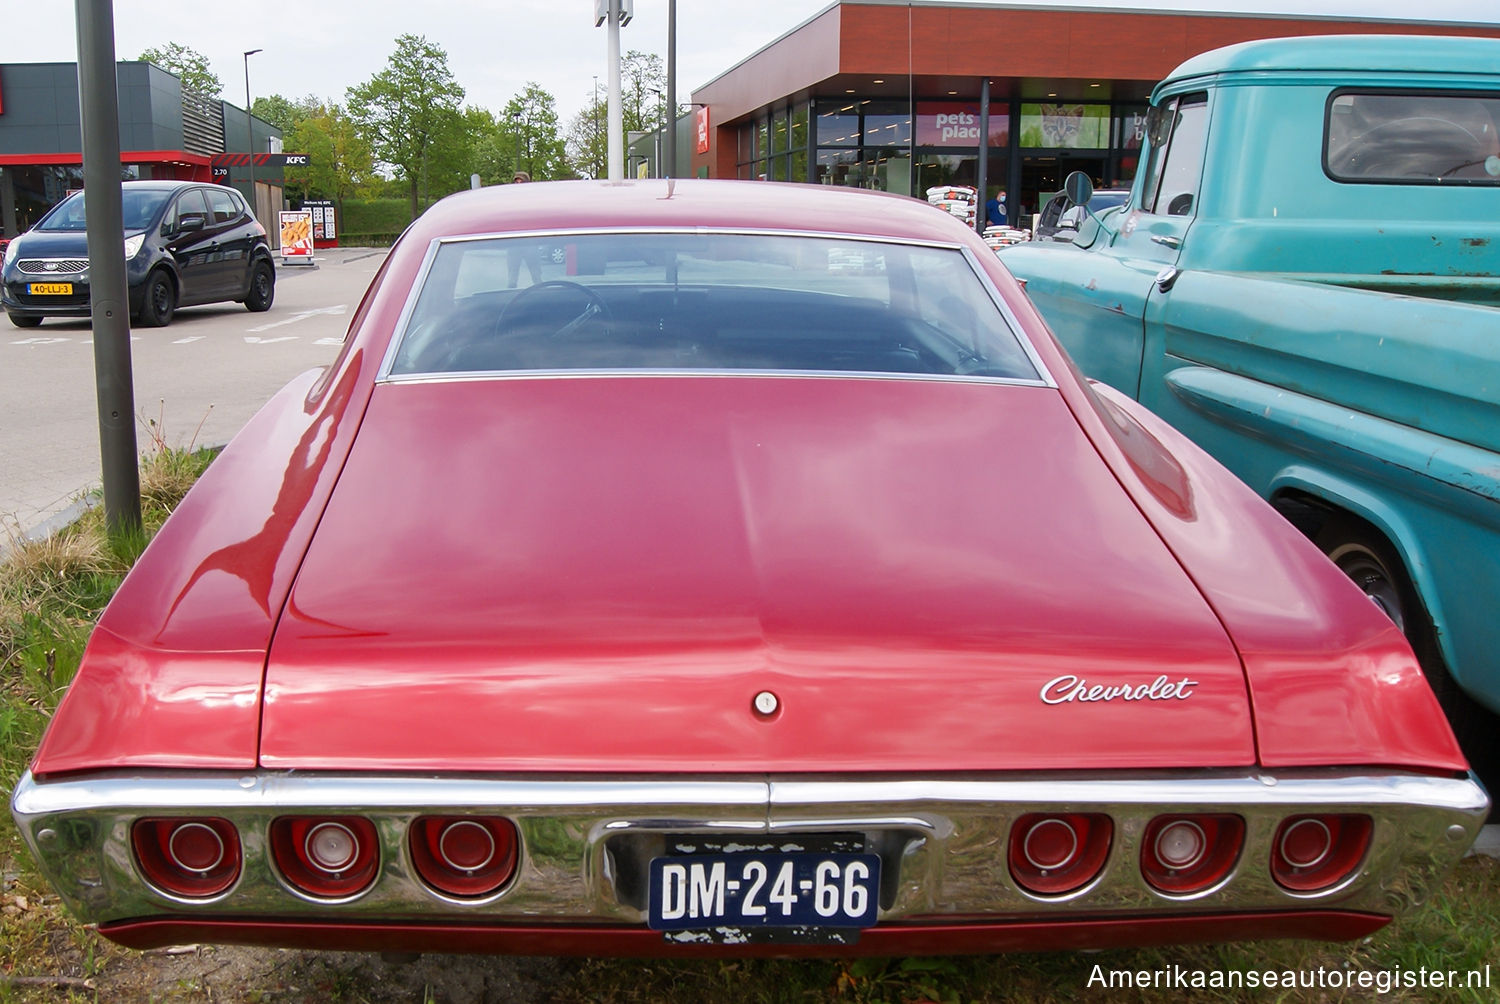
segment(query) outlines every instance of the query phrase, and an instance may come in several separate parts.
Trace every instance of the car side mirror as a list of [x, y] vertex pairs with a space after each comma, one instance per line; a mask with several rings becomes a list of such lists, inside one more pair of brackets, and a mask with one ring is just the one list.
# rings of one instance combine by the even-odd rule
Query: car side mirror
[[197, 213], [185, 213], [179, 216], [176, 232], [182, 233], [198, 231], [204, 228], [206, 219], [205, 214]]
[[1069, 174], [1065, 180], [1064, 190], [1067, 197], [1075, 206], [1086, 206], [1091, 199], [1094, 191], [1092, 181], [1088, 175], [1080, 171], [1074, 171]]
[[1078, 236], [1082, 236], [1082, 221], [1085, 216], [1094, 221], [1102, 231], [1110, 235], [1112, 241], [1117, 234], [1104, 223], [1087, 207], [1094, 193], [1093, 182], [1085, 172], [1076, 171], [1070, 173], [1065, 180], [1065, 195], [1074, 205], [1064, 216], [1072, 215], [1072, 224], [1071, 228], [1076, 236], [1071, 236], [1067, 239], [1074, 239]]

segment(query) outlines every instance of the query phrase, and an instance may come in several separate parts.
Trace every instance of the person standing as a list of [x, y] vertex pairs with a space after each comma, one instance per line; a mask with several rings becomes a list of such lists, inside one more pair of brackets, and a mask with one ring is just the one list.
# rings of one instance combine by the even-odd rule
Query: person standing
[[994, 226], [1006, 226], [1008, 222], [1004, 192], [997, 188], [986, 203], [986, 213], [987, 225]]

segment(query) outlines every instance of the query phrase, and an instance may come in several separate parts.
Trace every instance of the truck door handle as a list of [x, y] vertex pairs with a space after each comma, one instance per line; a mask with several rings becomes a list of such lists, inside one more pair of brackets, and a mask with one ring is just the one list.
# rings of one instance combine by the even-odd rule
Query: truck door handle
[[1157, 235], [1151, 237], [1151, 241], [1172, 249], [1176, 249], [1180, 248], [1182, 242], [1179, 237], [1168, 235]]

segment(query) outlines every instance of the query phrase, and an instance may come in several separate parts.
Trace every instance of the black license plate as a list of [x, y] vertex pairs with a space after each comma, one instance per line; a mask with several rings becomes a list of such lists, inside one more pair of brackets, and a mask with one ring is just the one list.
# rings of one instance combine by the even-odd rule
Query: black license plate
[[751, 853], [720, 853], [665, 856], [651, 860], [648, 923], [652, 929], [672, 931], [724, 928], [754, 929], [767, 928], [868, 928], [876, 923], [880, 882], [880, 860], [877, 854], [832, 852], [825, 853], [756, 851]]

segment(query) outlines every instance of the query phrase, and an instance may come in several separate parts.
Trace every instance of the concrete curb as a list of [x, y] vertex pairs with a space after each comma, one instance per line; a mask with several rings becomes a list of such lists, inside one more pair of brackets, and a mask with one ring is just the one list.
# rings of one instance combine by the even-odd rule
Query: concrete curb
[[1481, 855], [1500, 858], [1500, 824], [1488, 824], [1483, 827], [1475, 843], [1469, 852], [1470, 855]]

